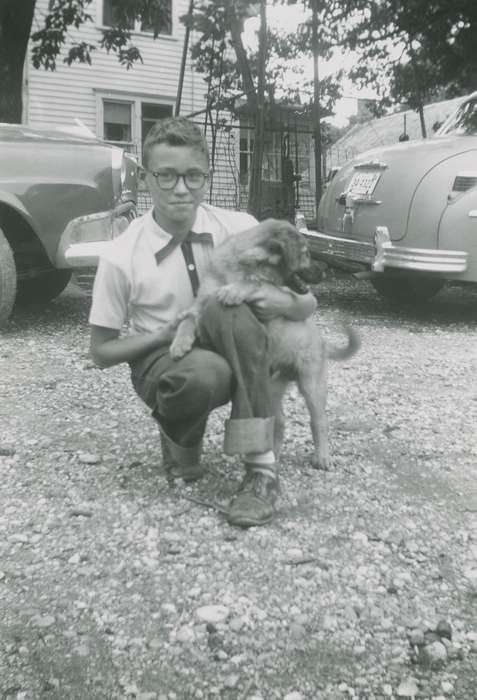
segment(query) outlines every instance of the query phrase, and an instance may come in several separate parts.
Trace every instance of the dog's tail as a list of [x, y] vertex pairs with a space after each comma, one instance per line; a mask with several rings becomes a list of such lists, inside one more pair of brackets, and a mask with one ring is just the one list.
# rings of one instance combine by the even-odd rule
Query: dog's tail
[[327, 351], [329, 359], [338, 360], [345, 360], [353, 356], [359, 349], [361, 345], [361, 341], [359, 333], [355, 329], [348, 325], [344, 325], [344, 330], [348, 339], [347, 345], [343, 347], [338, 346], [328, 345]]

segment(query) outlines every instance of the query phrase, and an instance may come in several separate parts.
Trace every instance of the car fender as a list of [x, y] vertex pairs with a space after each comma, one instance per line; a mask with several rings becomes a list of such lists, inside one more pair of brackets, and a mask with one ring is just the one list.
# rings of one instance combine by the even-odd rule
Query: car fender
[[[22, 217], [28, 225], [40, 243], [41, 244], [39, 233], [35, 225], [34, 220], [21, 200], [14, 194], [10, 192], [0, 190], [0, 206], [5, 205]], [[8, 231], [6, 232], [7, 237], [11, 237], [15, 232]]]
[[457, 196], [449, 201], [442, 214], [438, 228], [438, 246], [442, 249], [457, 249], [469, 251], [469, 265], [473, 267], [477, 265], [477, 187]]
[[475, 164], [477, 156], [477, 149], [473, 149], [463, 153], [458, 153], [439, 162], [425, 174], [416, 186], [410, 205], [403, 244], [408, 246], [433, 247], [444, 249], [468, 249], [456, 240], [443, 242], [439, 240], [439, 232], [441, 221], [454, 197], [460, 197], [464, 193], [454, 191], [456, 180], [463, 172], [476, 171]]

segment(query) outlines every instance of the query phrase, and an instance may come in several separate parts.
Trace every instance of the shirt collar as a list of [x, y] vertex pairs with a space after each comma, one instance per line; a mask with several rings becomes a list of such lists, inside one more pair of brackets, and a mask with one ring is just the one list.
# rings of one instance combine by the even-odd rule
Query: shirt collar
[[171, 240], [172, 236], [159, 226], [153, 216], [153, 207], [145, 215], [145, 231], [148, 242], [154, 254], [163, 248]]
[[[146, 225], [145, 228], [147, 239], [154, 255], [156, 253], [160, 250], [171, 240], [172, 236], [163, 229], [156, 221], [153, 215], [153, 207], [145, 214]], [[192, 229], [194, 233], [204, 232], [204, 224], [202, 210], [200, 206], [199, 206]]]

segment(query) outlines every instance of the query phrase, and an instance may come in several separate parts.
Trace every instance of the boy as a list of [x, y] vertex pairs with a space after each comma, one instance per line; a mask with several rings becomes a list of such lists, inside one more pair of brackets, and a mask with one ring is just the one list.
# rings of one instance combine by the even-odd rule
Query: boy
[[[203, 203], [209, 172], [208, 148], [201, 131], [190, 121], [182, 117], [162, 119], [153, 126], [145, 141], [142, 176], [151, 192], [154, 207], [143, 216], [133, 221], [125, 232], [110, 243], [98, 266], [90, 315], [92, 358], [103, 368], [127, 361], [130, 365], [132, 382], [137, 393], [151, 409], [161, 433], [163, 459], [169, 477], [193, 481], [205, 474], [200, 459], [202, 440], [208, 416], [213, 409], [232, 401], [231, 417], [226, 423], [224, 452], [244, 455], [245, 476], [229, 507], [228, 519], [231, 524], [247, 527], [261, 525], [271, 520], [278, 491], [278, 473], [273, 452], [273, 418], [271, 411], [266, 328], [262, 322], [279, 315], [300, 321], [314, 312], [317, 303], [311, 294], [297, 295], [280, 289], [258, 293], [252, 303], [234, 307], [210, 304], [201, 322], [203, 341], [180, 360], [174, 361], [169, 355], [169, 345], [174, 336], [176, 315], [191, 306], [203, 272], [214, 247], [230, 235], [258, 226], [274, 226], [273, 219], [259, 223], [249, 214], [216, 208]], [[125, 321], [130, 321], [131, 334], [125, 337], [120, 334]]]

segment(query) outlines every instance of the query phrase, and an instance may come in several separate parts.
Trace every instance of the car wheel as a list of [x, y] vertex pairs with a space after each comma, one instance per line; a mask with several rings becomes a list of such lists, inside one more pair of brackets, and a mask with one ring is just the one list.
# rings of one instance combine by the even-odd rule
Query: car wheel
[[389, 300], [406, 304], [416, 303], [417, 304], [428, 301], [444, 286], [445, 281], [441, 279], [414, 275], [394, 275], [380, 274], [375, 276], [371, 279], [371, 283], [380, 296]]
[[15, 301], [17, 284], [16, 268], [13, 253], [8, 241], [0, 227], [0, 326], [4, 324], [9, 317]]
[[58, 296], [66, 287], [71, 278], [72, 272], [69, 270], [59, 270], [53, 269], [34, 277], [18, 281], [18, 288], [16, 302], [20, 305], [27, 305], [47, 302]]

